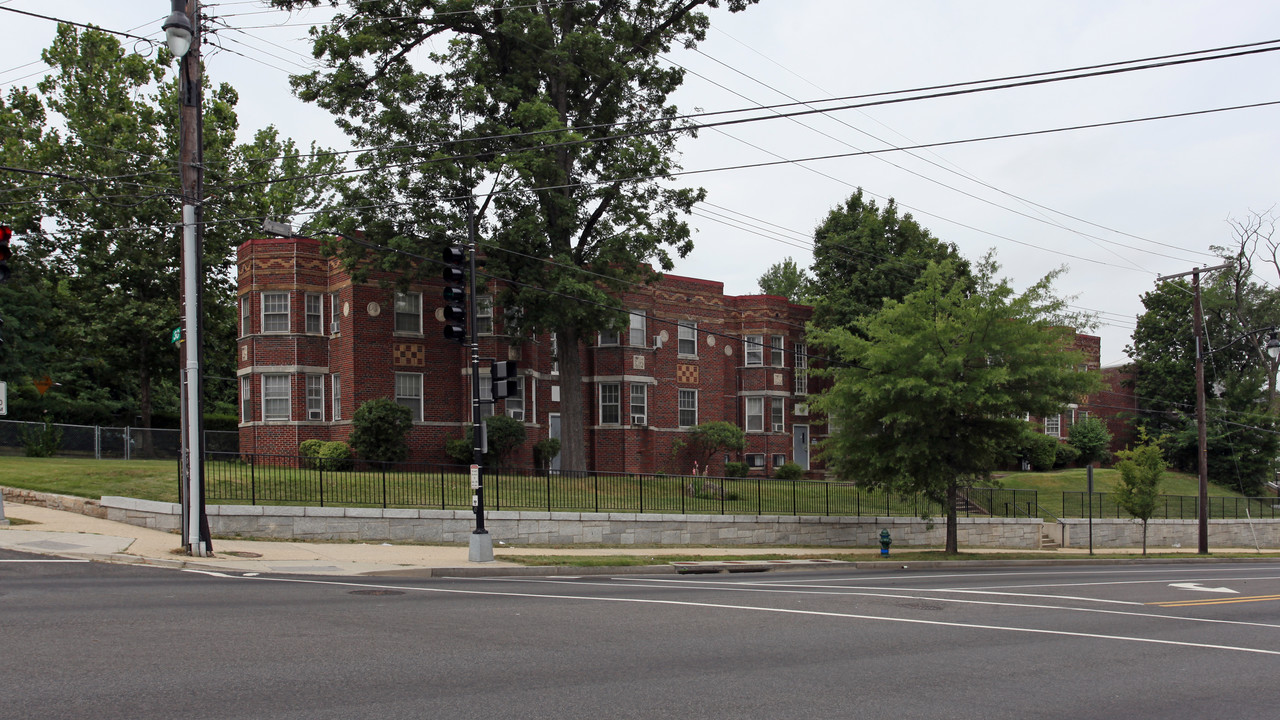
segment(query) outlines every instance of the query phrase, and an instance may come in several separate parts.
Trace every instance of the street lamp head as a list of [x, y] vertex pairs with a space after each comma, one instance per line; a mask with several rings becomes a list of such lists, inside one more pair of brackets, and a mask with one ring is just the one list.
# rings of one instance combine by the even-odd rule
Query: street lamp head
[[1272, 332], [1268, 334], [1268, 338], [1265, 347], [1265, 349], [1269, 357], [1274, 360], [1280, 357], [1280, 335], [1276, 332]]
[[181, 0], [173, 0], [174, 9], [162, 27], [166, 34], [166, 43], [171, 52], [177, 57], [182, 58], [188, 51], [192, 43], [193, 35], [193, 27], [190, 19], [184, 10], [177, 7], [181, 3], [185, 5]]

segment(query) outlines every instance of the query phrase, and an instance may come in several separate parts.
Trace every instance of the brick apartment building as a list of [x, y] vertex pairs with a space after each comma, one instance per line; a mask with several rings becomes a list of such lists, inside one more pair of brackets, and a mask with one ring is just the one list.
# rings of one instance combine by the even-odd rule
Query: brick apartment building
[[[240, 447], [244, 453], [294, 456], [304, 439], [347, 440], [356, 408], [373, 398], [391, 398], [412, 410], [411, 460], [450, 463], [444, 443], [462, 437], [470, 423], [470, 356], [464, 347], [442, 336], [441, 282], [425, 282], [400, 293], [388, 288], [385, 274], [356, 284], [338, 262], [322, 255], [319, 240], [293, 238], [249, 240], [238, 250]], [[827, 433], [825, 425], [807, 412], [808, 358], [802, 334], [812, 308], [769, 295], [727, 296], [719, 282], [668, 275], [653, 285], [637, 288], [621, 297], [630, 314], [630, 327], [618, 333], [602, 333], [582, 351], [586, 456], [589, 469], [621, 472], [690, 472], [691, 457], [679, 449], [693, 426], [718, 419], [733, 423], [747, 431], [746, 451], [714, 459], [709, 472], [719, 475], [726, 460], [746, 462], [754, 474], [769, 473], [789, 460], [814, 471], [813, 445]], [[555, 336], [518, 339], [503, 334], [503, 311], [481, 296], [477, 322], [481, 356], [518, 361], [519, 393], [483, 407], [485, 412], [504, 413], [525, 423], [528, 440], [514, 461], [531, 465], [533, 443], [559, 434], [562, 408]], [[1115, 438], [1114, 450], [1131, 441], [1127, 411], [1132, 399], [1119, 371], [1103, 372], [1108, 387], [1057, 416], [1035, 419], [1047, 434], [1066, 439], [1071, 423], [1088, 415], [1104, 418]], [[1081, 370], [1099, 371], [1100, 337], [1077, 334], [1074, 347], [1085, 354]], [[482, 363], [481, 397], [489, 396], [488, 363]]]
[[[243, 243], [238, 252], [240, 327], [238, 346], [241, 452], [295, 456], [302, 440], [346, 440], [355, 408], [373, 398], [391, 398], [413, 410], [414, 424], [409, 439], [412, 460], [449, 462], [444, 443], [462, 437], [470, 421], [469, 351], [443, 336], [444, 318], [439, 309], [442, 283], [425, 282], [400, 292], [384, 287], [387, 276], [356, 284], [339, 263], [322, 256], [319, 241], [308, 239], [259, 239]], [[745, 429], [748, 445], [743, 453], [714, 459], [709, 472], [719, 474], [726, 460], [747, 462], [753, 473], [770, 473], [788, 460], [812, 470], [812, 446], [826, 428], [807, 416], [808, 364], [802, 333], [812, 309], [774, 296], [726, 296], [719, 282], [668, 275], [655, 284], [637, 288], [621, 297], [631, 316], [628, 329], [600, 334], [582, 353], [587, 467], [606, 472], [690, 472], [690, 457], [679, 449], [694, 425], [715, 420], [729, 421]], [[522, 340], [503, 335], [503, 310], [482, 296], [477, 317], [481, 356], [518, 361], [518, 395], [482, 407], [523, 421], [529, 438], [516, 462], [530, 464], [532, 444], [559, 435], [561, 406], [556, 340], [551, 334]], [[488, 363], [482, 363], [481, 396], [489, 396]]]

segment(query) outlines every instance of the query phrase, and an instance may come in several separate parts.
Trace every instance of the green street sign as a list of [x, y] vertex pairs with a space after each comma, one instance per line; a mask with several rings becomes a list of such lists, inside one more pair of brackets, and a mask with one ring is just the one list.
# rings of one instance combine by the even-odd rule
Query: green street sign
[[182, 331], [181, 326], [172, 330], [170, 340], [172, 344], [179, 344], [182, 340]]

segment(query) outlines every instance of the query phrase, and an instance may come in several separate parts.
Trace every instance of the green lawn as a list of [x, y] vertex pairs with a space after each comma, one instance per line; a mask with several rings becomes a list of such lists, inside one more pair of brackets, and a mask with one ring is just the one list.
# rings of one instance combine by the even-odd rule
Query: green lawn
[[[1014, 489], [1034, 489], [1042, 493], [1083, 492], [1087, 490], [1087, 471], [1083, 467], [1049, 472], [1020, 472], [996, 475], [1002, 487]], [[1198, 495], [1198, 477], [1192, 474], [1167, 470], [1161, 484], [1161, 493], [1169, 495]], [[1094, 492], [1113, 492], [1120, 479], [1119, 470], [1097, 467], [1094, 471]], [[1208, 490], [1210, 496], [1241, 497], [1239, 493], [1210, 483]]]
[[35, 458], [4, 456], [0, 458], [0, 485], [96, 499], [108, 494], [150, 500], [178, 502], [179, 467], [176, 460], [103, 460], [59, 458]]

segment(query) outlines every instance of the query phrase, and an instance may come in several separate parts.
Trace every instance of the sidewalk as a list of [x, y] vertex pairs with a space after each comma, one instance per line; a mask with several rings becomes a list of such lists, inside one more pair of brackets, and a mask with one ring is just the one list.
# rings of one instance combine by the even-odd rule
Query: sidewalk
[[[471, 563], [467, 546], [348, 543], [315, 543], [213, 539], [214, 556], [203, 558], [183, 554], [178, 535], [79, 514], [8, 502], [4, 504], [5, 517], [32, 523], [0, 527], [0, 549], [101, 561], [243, 573], [297, 574], [335, 576], [477, 577], [509, 575], [567, 575], [639, 573], [676, 573], [677, 567], [663, 560], [663, 556], [681, 555], [733, 556], [739, 559], [698, 568], [699, 563], [683, 563], [683, 571], [760, 568], [766, 561], [750, 562], [752, 556], [784, 554], [799, 557], [845, 551], [875, 554], [866, 548], [670, 547], [604, 547], [538, 548], [505, 546], [495, 540], [495, 562]], [[519, 555], [641, 556], [654, 558], [650, 565], [621, 567], [588, 567], [526, 566], [508, 560]], [[887, 563], [801, 561], [774, 561], [772, 569], [808, 567], [886, 568]], [[1053, 552], [1061, 560], [1090, 562], [1085, 548], [1064, 548]], [[958, 562], [989, 564], [1000, 562], [1000, 555], [1019, 551], [990, 549], [979, 551], [990, 560]], [[1150, 548], [1151, 552], [1178, 552], [1194, 556], [1196, 548]], [[958, 561], [912, 563], [912, 567], [951, 566]], [[1257, 558], [1275, 560], [1278, 550], [1263, 550]], [[1105, 549], [1107, 553], [1139, 553], [1141, 549]], [[1004, 560], [1004, 564], [1020, 564], [1040, 561]], [[1091, 562], [1134, 562], [1132, 560], [1099, 560]], [[1230, 549], [1231, 553], [1254, 553], [1248, 550]]]
[[[342, 576], [398, 575], [418, 577], [577, 574], [600, 572], [675, 572], [675, 568], [662, 560], [663, 555], [733, 555], [747, 559], [754, 555], [777, 554], [801, 555], [831, 553], [831, 548], [758, 548], [614, 547], [554, 548], [506, 547], [495, 541], [494, 562], [474, 563], [468, 560], [469, 548], [461, 545], [417, 545], [350, 543], [314, 543], [213, 539], [214, 557], [191, 557], [182, 552], [180, 538], [174, 534], [73, 513], [8, 502], [4, 506], [5, 517], [33, 522], [0, 527], [0, 548], [19, 551], [101, 561], [240, 572]], [[503, 559], [520, 555], [653, 556], [653, 565], [624, 568], [530, 567]]]

